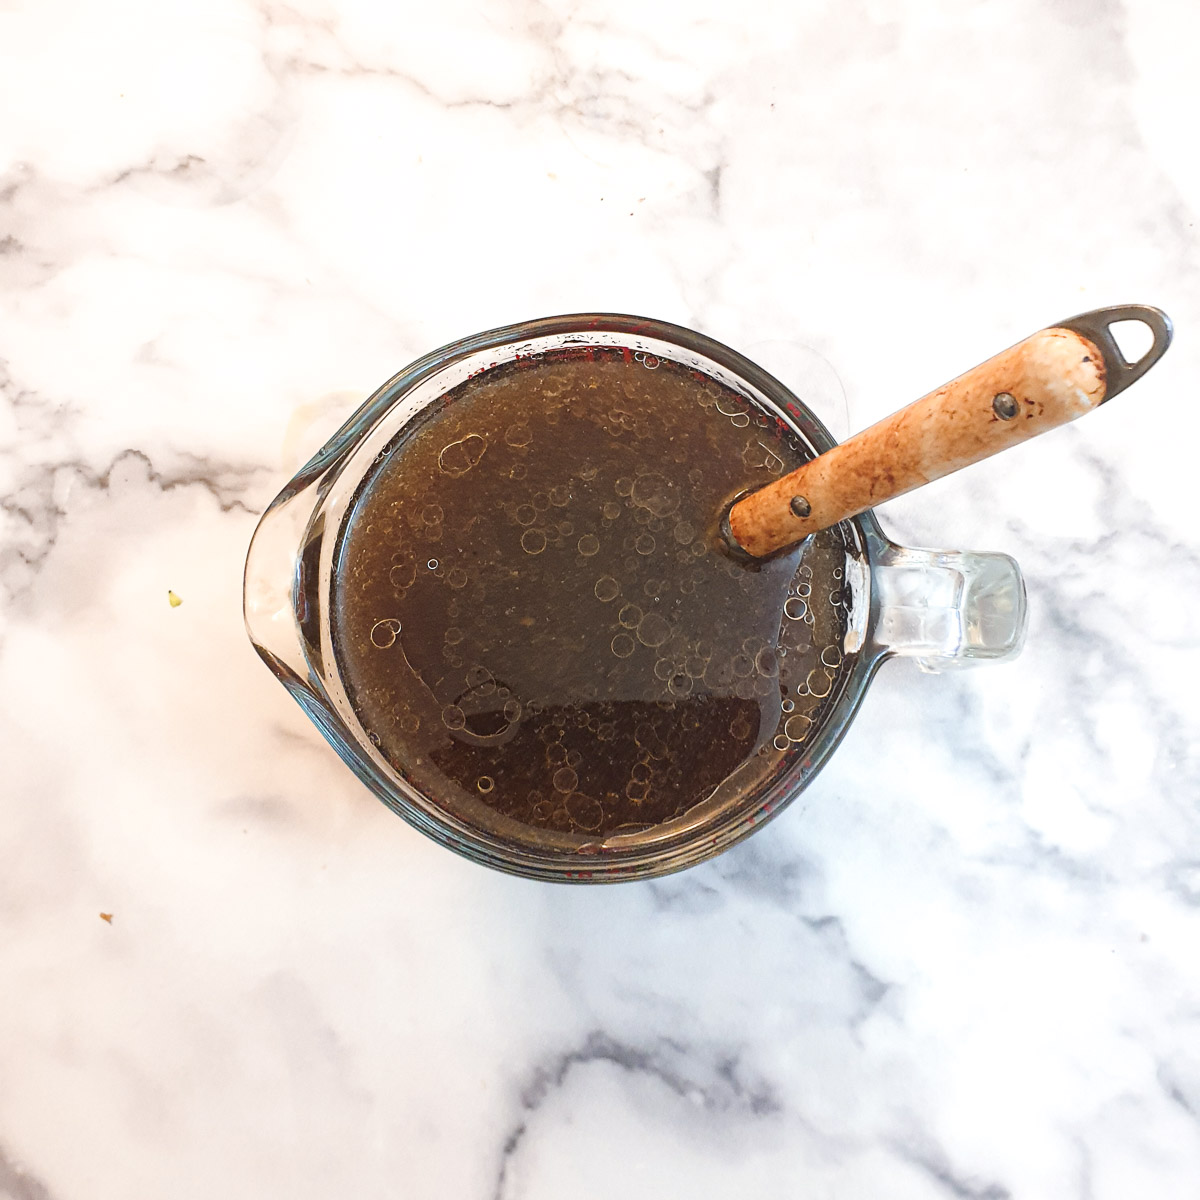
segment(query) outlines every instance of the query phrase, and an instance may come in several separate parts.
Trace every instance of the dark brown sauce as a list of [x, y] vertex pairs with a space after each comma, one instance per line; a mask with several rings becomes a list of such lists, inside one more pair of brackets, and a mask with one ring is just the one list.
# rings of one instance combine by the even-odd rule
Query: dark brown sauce
[[797, 434], [709, 376], [628, 350], [565, 350], [494, 368], [455, 388], [416, 428], [401, 435], [361, 485], [340, 535], [334, 586], [334, 647], [347, 695], [366, 733], [396, 770], [447, 812], [505, 836], [583, 842], [654, 827], [713, 797], [737, 801], [811, 740], [837, 687], [847, 610], [843, 543], [837, 530], [817, 535], [800, 562], [798, 551], [749, 567], [732, 562], [719, 543], [715, 521], [731, 497], [797, 466], [811, 455]]

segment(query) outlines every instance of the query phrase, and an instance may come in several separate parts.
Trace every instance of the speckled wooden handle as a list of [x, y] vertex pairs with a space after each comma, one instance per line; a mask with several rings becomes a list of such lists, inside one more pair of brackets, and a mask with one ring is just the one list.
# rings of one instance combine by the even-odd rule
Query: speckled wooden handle
[[[765, 556], [835, 523], [1084, 415], [1146, 370], [1163, 353], [1170, 338], [1170, 322], [1157, 310], [1138, 307], [1090, 314], [1039, 332], [733, 505], [728, 514], [728, 533], [743, 550], [756, 557]], [[1154, 349], [1133, 367], [1122, 358], [1107, 330], [1117, 312], [1150, 325], [1155, 335]], [[1102, 315], [1108, 318], [1100, 324], [1088, 320]]]

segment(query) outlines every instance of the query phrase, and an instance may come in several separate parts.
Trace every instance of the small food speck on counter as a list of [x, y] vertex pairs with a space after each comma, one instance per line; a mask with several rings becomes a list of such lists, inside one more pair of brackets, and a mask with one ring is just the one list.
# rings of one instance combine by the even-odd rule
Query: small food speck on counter
[[99, 915], [102, 920], [111, 925], [113, 920], [113, 913], [100, 912]]
[[176, 608], [180, 606], [183, 602], [180, 596], [179, 596], [170, 589], [168, 592], [168, 600], [171, 607]]

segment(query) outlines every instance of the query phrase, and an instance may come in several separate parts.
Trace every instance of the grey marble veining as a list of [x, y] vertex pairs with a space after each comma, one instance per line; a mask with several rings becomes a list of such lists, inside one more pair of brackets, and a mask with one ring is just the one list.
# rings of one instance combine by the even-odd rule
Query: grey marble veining
[[[1200, 634], [1200, 547], [1193, 519], [1200, 300], [1200, 160], [1194, 150], [1196, 12], [1171, 2], [613, 4], [460, 0], [434, 8], [360, 0], [107, 6], [3, 4], [0, 8], [0, 493], [0, 977], [0, 1195], [22, 1200], [359, 1195], [523, 1200], [595, 1196], [1188, 1199], [1200, 1180]], [[711, 863], [655, 882], [591, 890], [536, 885], [485, 872], [429, 844], [366, 794], [257, 660], [241, 627], [241, 564], [258, 515], [290, 474], [374, 387], [421, 353], [475, 330], [556, 311], [623, 310], [686, 323], [763, 359], [843, 437], [1058, 317], [1119, 301], [1158, 303], [1176, 320], [1177, 343], [1145, 381], [1083, 422], [885, 506], [880, 521], [899, 542], [1007, 551], [1023, 564], [1031, 599], [1027, 650], [1010, 665], [933, 677], [896, 662], [882, 669], [840, 751], [810, 790], [759, 834]]]

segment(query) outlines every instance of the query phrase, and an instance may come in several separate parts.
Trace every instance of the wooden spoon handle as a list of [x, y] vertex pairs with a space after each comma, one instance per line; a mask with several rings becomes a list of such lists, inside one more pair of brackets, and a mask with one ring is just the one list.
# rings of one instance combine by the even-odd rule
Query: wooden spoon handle
[[[1087, 313], [1031, 336], [733, 505], [727, 516], [729, 534], [741, 549], [756, 557], [765, 556], [820, 530], [1083, 415], [1129, 385], [1159, 359], [1170, 343], [1171, 325], [1163, 312], [1146, 306], [1126, 306]], [[1148, 353], [1132, 365], [1122, 356], [1108, 326], [1128, 320], [1141, 321], [1151, 328], [1155, 339]]]

